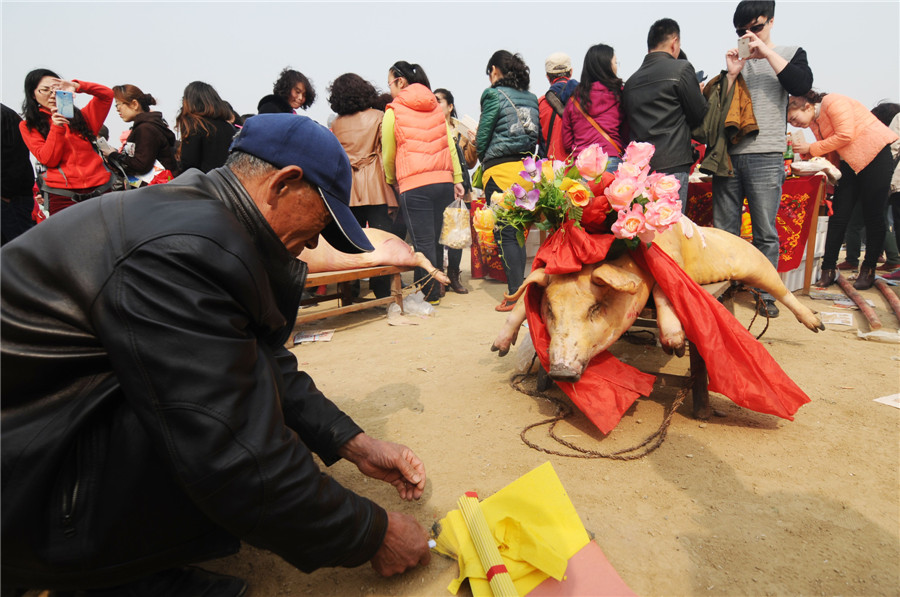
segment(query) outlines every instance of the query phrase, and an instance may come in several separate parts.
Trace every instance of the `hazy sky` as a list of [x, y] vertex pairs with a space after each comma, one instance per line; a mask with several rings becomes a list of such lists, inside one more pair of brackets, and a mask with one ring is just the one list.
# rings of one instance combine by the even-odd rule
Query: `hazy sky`
[[[446, 87], [454, 93], [459, 113], [478, 118], [480, 94], [489, 83], [484, 69], [491, 54], [499, 48], [521, 53], [531, 69], [531, 91], [540, 96], [547, 88], [542, 60], [555, 50], [570, 53], [577, 78], [588, 46], [601, 42], [614, 46], [623, 80], [638, 68], [646, 51], [646, 34], [651, 23], [662, 16], [677, 19], [682, 29], [682, 46], [696, 69], [713, 75], [724, 67], [724, 53], [737, 42], [731, 18], [737, 2], [339, 2], [69, 2], [54, 3], [2, 1], [2, 83], [0, 99], [20, 112], [26, 72], [44, 66], [67, 78], [78, 78], [110, 85], [132, 83], [155, 96], [166, 119], [173, 125], [185, 84], [198, 79], [212, 84], [240, 113], [255, 112], [258, 100], [270, 92], [280, 70], [288, 64], [311, 78], [319, 96], [307, 114], [325, 125], [331, 112], [327, 100], [327, 85], [341, 73], [356, 72], [383, 90], [387, 88], [387, 68], [398, 59], [422, 64], [434, 87]], [[871, 107], [883, 98], [900, 102], [900, 1], [875, 2], [778, 1], [772, 37], [776, 43], [801, 46], [807, 51], [818, 89], [848, 95]], [[115, 140], [125, 127], [113, 108], [106, 122]], [[76, 96], [76, 105], [84, 105], [87, 96]]]

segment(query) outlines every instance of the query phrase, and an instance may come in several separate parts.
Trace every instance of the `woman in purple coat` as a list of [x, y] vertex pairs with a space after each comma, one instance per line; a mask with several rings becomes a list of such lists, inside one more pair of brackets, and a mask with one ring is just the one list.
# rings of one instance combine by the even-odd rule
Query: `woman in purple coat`
[[576, 157], [585, 148], [597, 142], [610, 157], [607, 171], [615, 172], [624, 148], [624, 140], [628, 139], [627, 122], [622, 105], [623, 80], [617, 77], [617, 62], [614, 49], [608, 45], [598, 44], [590, 47], [585, 56], [581, 79], [565, 109], [562, 125], [562, 140], [565, 151]]

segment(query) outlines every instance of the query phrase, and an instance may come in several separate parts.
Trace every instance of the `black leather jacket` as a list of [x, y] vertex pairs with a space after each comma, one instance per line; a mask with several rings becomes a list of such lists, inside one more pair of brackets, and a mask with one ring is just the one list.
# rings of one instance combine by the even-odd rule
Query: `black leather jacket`
[[337, 449], [362, 430], [319, 391], [283, 345], [291, 331], [306, 273], [305, 265], [287, 252], [234, 175], [224, 167], [207, 175], [191, 170], [169, 184], [105, 195], [61, 212], [2, 248], [2, 573], [4, 586], [76, 588], [101, 580], [110, 584], [177, 562], [220, 556], [239, 539], [274, 552], [305, 572], [324, 566], [354, 566], [369, 560], [382, 543], [387, 527], [386, 511], [321, 473], [312, 452], [329, 465], [339, 459]]
[[694, 161], [691, 144], [691, 129], [701, 123], [707, 110], [707, 102], [700, 90], [694, 69], [687, 60], [677, 60], [668, 53], [656, 51], [647, 54], [641, 66], [624, 84], [623, 100], [632, 140], [652, 143], [657, 147], [649, 165], [656, 171], [679, 169], [686, 171]]

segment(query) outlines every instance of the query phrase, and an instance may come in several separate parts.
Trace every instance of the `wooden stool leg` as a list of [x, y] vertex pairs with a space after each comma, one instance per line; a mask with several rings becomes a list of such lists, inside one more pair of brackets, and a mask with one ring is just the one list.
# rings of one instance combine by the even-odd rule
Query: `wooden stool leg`
[[711, 411], [709, 404], [708, 381], [708, 375], [705, 362], [694, 345], [689, 342], [688, 348], [690, 363], [690, 371], [694, 379], [692, 391], [693, 418], [702, 420], [710, 419]]
[[391, 275], [390, 279], [391, 295], [395, 302], [400, 308], [402, 315], [403, 313], [403, 305], [402, 286], [401, 273], [396, 273]]

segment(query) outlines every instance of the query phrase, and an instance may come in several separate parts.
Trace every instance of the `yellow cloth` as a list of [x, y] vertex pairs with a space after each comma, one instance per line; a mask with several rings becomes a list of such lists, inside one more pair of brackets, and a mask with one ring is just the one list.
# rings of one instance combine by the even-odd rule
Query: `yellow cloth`
[[[550, 576], [558, 580], [563, 580], [568, 560], [589, 542], [588, 535], [551, 464], [547, 462], [481, 502], [481, 508], [491, 529], [501, 555], [519, 594], [525, 595]], [[436, 548], [438, 552], [458, 559], [461, 574], [447, 587], [454, 595], [467, 577], [474, 597], [492, 597], [490, 587], [460, 510], [452, 510], [440, 523], [441, 529]]]

